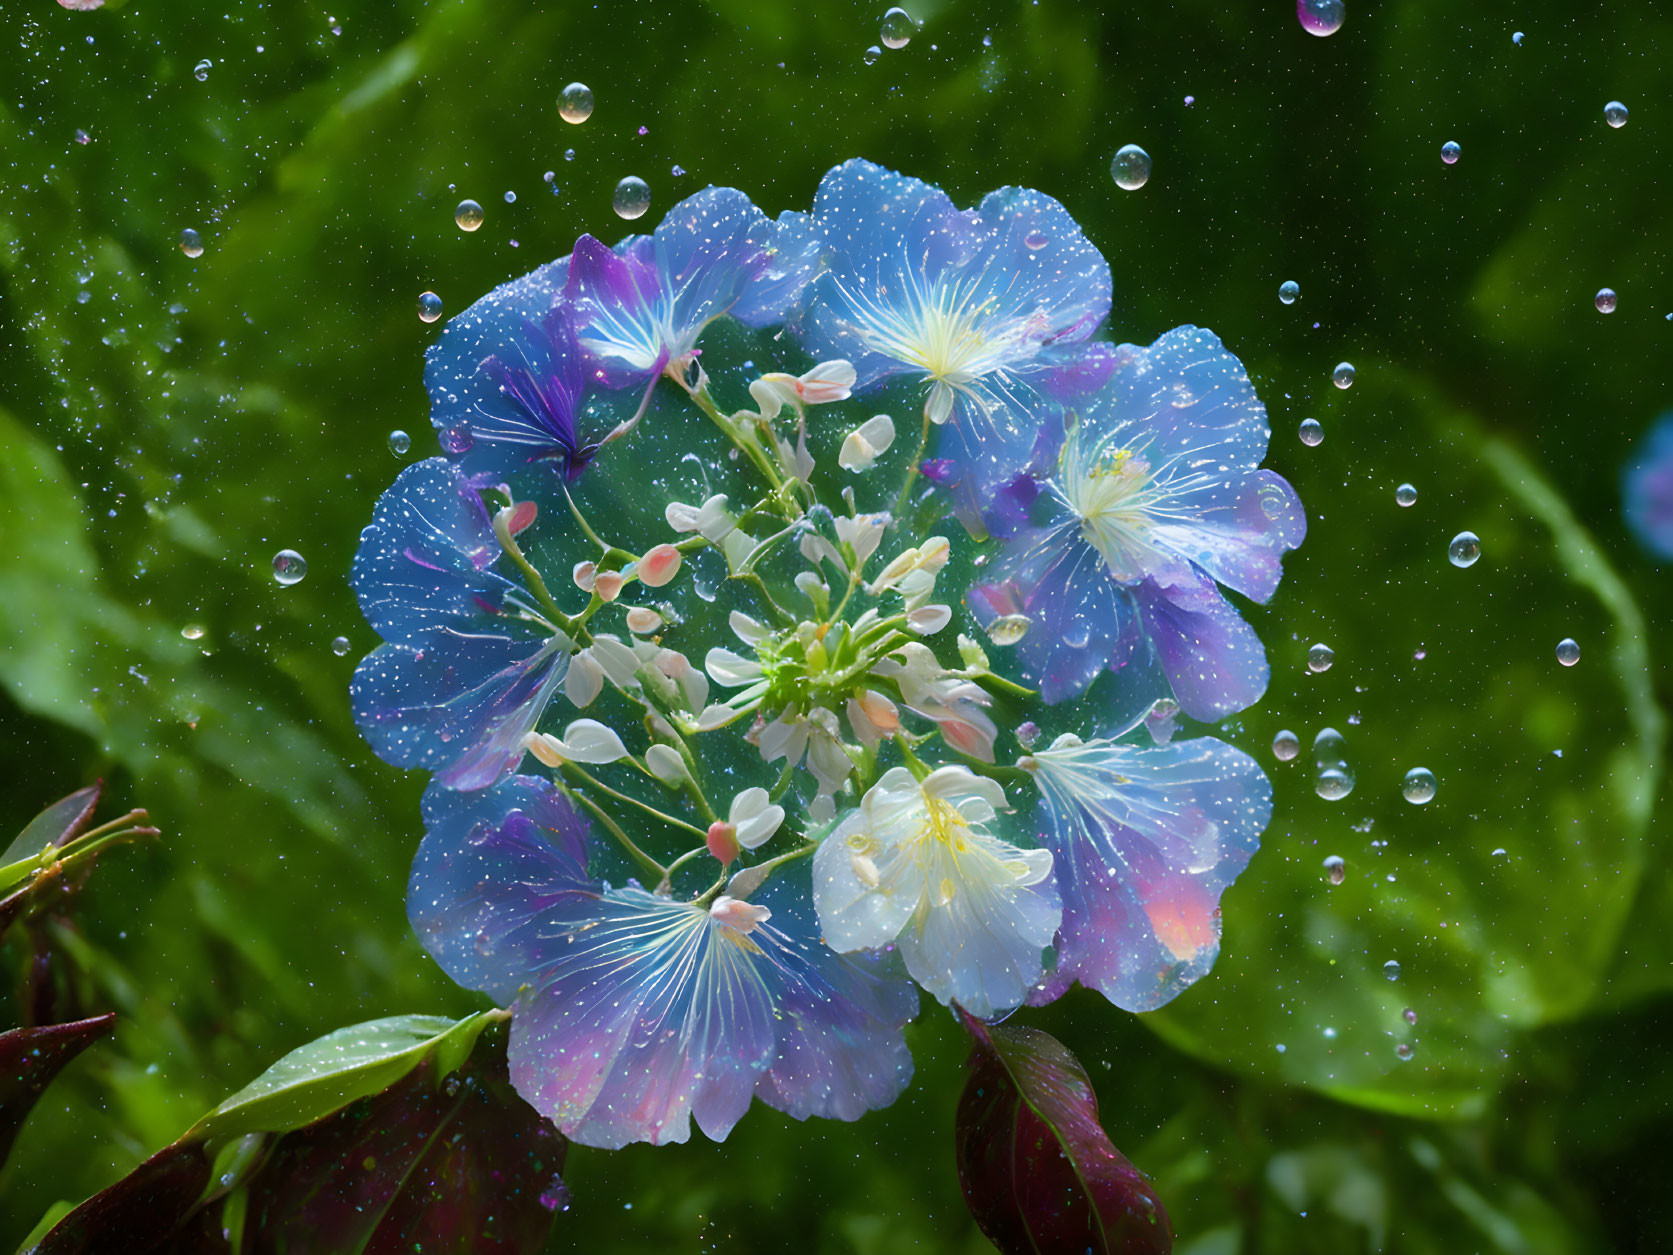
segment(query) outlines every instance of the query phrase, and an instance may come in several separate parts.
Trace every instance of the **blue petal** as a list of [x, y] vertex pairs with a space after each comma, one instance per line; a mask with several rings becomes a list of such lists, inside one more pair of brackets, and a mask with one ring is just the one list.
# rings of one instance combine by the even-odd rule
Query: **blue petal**
[[1209, 582], [1187, 595], [1178, 588], [1162, 590], [1149, 580], [1134, 590], [1144, 627], [1183, 711], [1195, 719], [1210, 722], [1253, 705], [1264, 693], [1271, 676], [1261, 639]]
[[1673, 558], [1673, 412], [1664, 415], [1652, 429], [1645, 443], [1622, 471], [1623, 517], [1629, 529], [1648, 552], [1659, 558]]
[[733, 317], [752, 327], [776, 325], [787, 320], [799, 305], [809, 282], [819, 273], [824, 263], [824, 242], [811, 215], [787, 210], [773, 224], [767, 238], [767, 255], [764, 267], [749, 283], [731, 311]]
[[545, 465], [571, 480], [593, 459], [598, 441], [584, 439], [580, 429], [589, 366], [576, 340], [570, 308], [561, 301], [537, 321], [531, 320], [479, 364], [471, 395], [473, 404], [462, 420], [464, 433], [451, 438], [464, 470], [478, 481], [498, 482], [526, 468]]

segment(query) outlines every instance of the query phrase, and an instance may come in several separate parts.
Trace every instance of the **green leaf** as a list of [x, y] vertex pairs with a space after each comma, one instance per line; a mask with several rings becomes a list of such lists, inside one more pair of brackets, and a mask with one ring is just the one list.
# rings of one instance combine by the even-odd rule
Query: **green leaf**
[[47, 807], [29, 823], [0, 856], [0, 867], [31, 859], [50, 845], [62, 845], [80, 831], [96, 807], [103, 784], [97, 783], [70, 794]]
[[483, 1029], [502, 1015], [490, 1010], [455, 1021], [443, 1017], [420, 1015], [397, 1016], [340, 1029], [289, 1053], [197, 1123], [188, 1134], [212, 1141], [257, 1132], [289, 1132], [332, 1114], [353, 1101], [386, 1089], [430, 1057], [435, 1057], [437, 1078], [460, 1067]]

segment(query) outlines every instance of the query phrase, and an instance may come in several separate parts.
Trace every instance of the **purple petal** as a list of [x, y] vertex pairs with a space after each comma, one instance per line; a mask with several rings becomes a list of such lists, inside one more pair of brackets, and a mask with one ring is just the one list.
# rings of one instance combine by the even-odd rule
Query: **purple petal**
[[498, 480], [531, 466], [548, 465], [569, 479], [579, 474], [596, 452], [597, 443], [583, 440], [578, 428], [587, 378], [587, 363], [576, 340], [570, 308], [561, 302], [538, 320], [525, 323], [521, 330], [482, 361], [473, 388], [472, 405], [462, 421], [470, 440], [460, 462], [468, 474], [480, 481]]
[[1659, 558], [1673, 558], [1673, 411], [1662, 417], [1652, 429], [1646, 442], [1624, 469], [1622, 475], [1623, 515], [1629, 529], [1648, 552]]
[[594, 364], [592, 378], [604, 388], [619, 389], [641, 384], [657, 375], [668, 362], [673, 302], [654, 263], [647, 237], [630, 237], [622, 242], [619, 254], [590, 235], [582, 235], [575, 246], [564, 297], [572, 308], [578, 340]]
[[1271, 676], [1262, 642], [1234, 608], [1208, 583], [1186, 596], [1178, 589], [1162, 590], [1148, 580], [1133, 590], [1144, 627], [1183, 711], [1197, 720], [1213, 721], [1252, 705], [1263, 695]]
[[1220, 942], [1219, 898], [1251, 858], [1271, 815], [1271, 786], [1257, 764], [1241, 751], [1210, 737], [1155, 747], [1133, 747], [1094, 741], [1076, 750], [1043, 752], [1036, 774], [1042, 792], [1041, 839], [1059, 860], [1057, 876], [1064, 903], [1054, 987], [1076, 978], [1128, 1011], [1147, 1011], [1164, 1004], [1212, 968]]

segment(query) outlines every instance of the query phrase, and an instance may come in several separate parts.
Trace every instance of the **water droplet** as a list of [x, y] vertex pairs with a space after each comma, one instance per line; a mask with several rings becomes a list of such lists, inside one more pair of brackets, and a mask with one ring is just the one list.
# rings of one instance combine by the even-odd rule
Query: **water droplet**
[[411, 447], [411, 437], [404, 430], [396, 429], [390, 432], [387, 439], [388, 446], [392, 454], [398, 458], [406, 456]]
[[1414, 485], [1408, 483], [1404, 483], [1398, 486], [1395, 493], [1397, 504], [1402, 507], [1409, 507], [1415, 504], [1418, 495]]
[[431, 291], [424, 291], [418, 299], [418, 314], [421, 320], [426, 323], [434, 322], [441, 317], [443, 310], [443, 304], [440, 296]]
[[1449, 560], [1454, 566], [1462, 569], [1474, 565], [1480, 556], [1480, 540], [1473, 532], [1463, 531], [1456, 535], [1449, 544], [1448, 553]]
[[1571, 638], [1566, 638], [1559, 642], [1556, 648], [1556, 653], [1559, 663], [1566, 667], [1572, 667], [1579, 661], [1580, 653], [1580, 648], [1577, 642]]
[[516, 193], [512, 190], [507, 190], [504, 194], [504, 201], [508, 204], [516, 203]]
[[1015, 737], [1019, 745], [1025, 750], [1030, 749], [1037, 743], [1040, 735], [1040, 730], [1037, 724], [1030, 720], [1019, 725], [1015, 730]]
[[1310, 447], [1314, 447], [1320, 444], [1324, 438], [1324, 432], [1321, 424], [1315, 419], [1309, 418], [1302, 421], [1298, 429], [1298, 435], [1302, 443]]
[[572, 82], [565, 87], [560, 96], [559, 112], [564, 121], [577, 125], [587, 120], [592, 114], [594, 107], [594, 98], [591, 89], [584, 84], [577, 82]]
[[1401, 788], [1402, 795], [1409, 803], [1420, 805], [1428, 803], [1435, 796], [1437, 785], [1436, 777], [1428, 768], [1416, 767], [1407, 772], [1403, 780]]
[[1044, 233], [1037, 231], [1032, 231], [1025, 238], [1024, 243], [1027, 248], [1036, 251], [1045, 247], [1050, 240]]
[[201, 624], [189, 623], [181, 628], [181, 636], [188, 641], [196, 641], [201, 639], [205, 636], [206, 630]]
[[462, 454], [469, 451], [474, 446], [474, 437], [467, 424], [459, 424], [441, 431], [438, 436], [439, 443], [445, 452], [452, 454]]
[[347, 636], [336, 636], [331, 643], [331, 649], [334, 655], [340, 657], [345, 656], [350, 652], [351, 642]]
[[1453, 141], [1449, 141], [1442, 145], [1441, 156], [1443, 163], [1448, 165], [1455, 164], [1459, 159], [1461, 152], [1459, 144]]
[[1402, 1012], [1402, 1017], [1405, 1022], [1410, 1025], [1416, 1025], [1418, 1017], [1414, 1009], [1410, 1008], [1405, 1008]]
[[484, 219], [484, 213], [482, 207], [473, 200], [467, 199], [459, 202], [455, 212], [455, 221], [460, 229], [467, 232], [474, 232], [481, 226]]
[[1321, 768], [1326, 767], [1340, 766], [1345, 763], [1346, 741], [1342, 734], [1332, 727], [1325, 727], [1316, 735], [1313, 746], [1315, 764]]
[[1296, 11], [1298, 20], [1303, 29], [1310, 34], [1321, 37], [1328, 36], [1340, 29], [1345, 19], [1345, 9], [1343, 0], [1297, 0]]
[[570, 148], [565, 150], [564, 155], [564, 159], [567, 161], [574, 161], [576, 156], [576, 149]]
[[285, 549], [278, 552], [272, 560], [272, 568], [276, 581], [283, 586], [291, 586], [301, 581], [307, 575], [307, 562], [297, 551], [289, 549]]
[[1316, 643], [1308, 650], [1307, 665], [1310, 672], [1321, 673], [1330, 669], [1334, 660], [1334, 652], [1329, 646], [1322, 643]]
[[1336, 767], [1320, 772], [1315, 781], [1315, 791], [1320, 798], [1329, 801], [1339, 801], [1348, 796], [1353, 790], [1355, 780], [1346, 772]]
[[1300, 290], [1299, 285], [1296, 281], [1291, 280], [1281, 283], [1279, 290], [1279, 300], [1286, 305], [1292, 304], [1298, 299]]
[[1619, 101], [1611, 101], [1606, 104], [1604, 112], [1606, 120], [1609, 126], [1617, 129], [1624, 126], [1628, 119], [1628, 108]]
[[635, 176], [627, 176], [620, 181], [615, 190], [612, 203], [614, 211], [623, 219], [632, 220], [641, 217], [649, 207], [651, 199], [651, 190], [643, 180]]
[[1618, 300], [1616, 292], [1612, 289], [1606, 287], [1600, 289], [1596, 294], [1594, 300], [1595, 307], [1600, 313], [1607, 314], [1614, 312], [1617, 306]]
[[1346, 867], [1345, 860], [1339, 856], [1330, 856], [1323, 860], [1323, 866], [1331, 885], [1339, 885], [1344, 882], [1346, 875]]
[[1386, 979], [1392, 982], [1396, 981], [1400, 978], [1402, 970], [1399, 962], [1391, 959], [1383, 965], [1383, 973]]
[[1149, 154], [1138, 145], [1128, 144], [1117, 151], [1111, 162], [1111, 175], [1118, 187], [1128, 191], [1137, 190], [1146, 184], [1151, 173], [1152, 163]]
[[182, 230], [180, 238], [180, 249], [188, 258], [196, 258], [202, 255], [204, 248], [200, 235], [195, 229], [187, 228]]
[[1515, 31], [1512, 36], [1513, 44], [1520, 46], [1525, 38], [1524, 32]]
[[920, 29], [920, 25], [904, 8], [892, 7], [884, 15], [881, 22], [879, 36], [883, 46], [892, 50], [898, 50], [907, 46], [913, 36]]
[[1022, 640], [1033, 622], [1027, 615], [1014, 614], [997, 617], [987, 625], [986, 632], [992, 642], [998, 646], [1011, 646]]
[[684, 177], [686, 172], [680, 165], [676, 164], [672, 166], [670, 171], [671, 177], [678, 178]]
[[1286, 729], [1278, 732], [1274, 737], [1271, 748], [1276, 759], [1286, 762], [1294, 760], [1300, 753], [1300, 740], [1294, 732]]
[[1398, 1043], [1395, 1048], [1395, 1055], [1402, 1061], [1409, 1061], [1413, 1056], [1413, 1048], [1409, 1044], [1403, 1043]]
[[882, 54], [882, 50], [878, 45], [867, 46], [862, 57], [863, 63], [869, 66], [875, 64]]
[[1354, 381], [1355, 370], [1352, 364], [1348, 362], [1341, 362], [1334, 369], [1332, 373], [1332, 380], [1337, 388], [1345, 390], [1351, 387]]
[[212, 62], [208, 59], [202, 59], [194, 67], [193, 73], [196, 80], [200, 82], [206, 81], [212, 66]]

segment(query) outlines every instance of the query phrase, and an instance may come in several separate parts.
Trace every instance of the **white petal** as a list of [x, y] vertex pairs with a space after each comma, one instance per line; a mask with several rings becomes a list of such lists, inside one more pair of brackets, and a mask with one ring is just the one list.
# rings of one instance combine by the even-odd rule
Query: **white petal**
[[710, 648], [705, 660], [705, 670], [717, 683], [730, 688], [738, 688], [754, 683], [763, 677], [762, 668], [757, 661], [745, 658], [731, 650], [721, 647]]
[[869, 419], [855, 431], [879, 454], [888, 449], [892, 444], [896, 434], [896, 430], [891, 417], [886, 414], [878, 414]]
[[910, 611], [907, 616], [909, 629], [920, 635], [933, 635], [947, 626], [951, 618], [951, 608], [944, 604], [929, 604]]
[[659, 743], [650, 747], [646, 754], [646, 765], [657, 778], [669, 784], [677, 784], [687, 776], [685, 763], [676, 750], [667, 745]]
[[740, 570], [757, 548], [757, 541], [743, 530], [734, 528], [726, 533], [721, 542], [723, 552], [732, 571]]
[[753, 646], [771, 634], [767, 627], [752, 617], [740, 611], [734, 610], [729, 614], [729, 625], [736, 636], [745, 643]]
[[720, 704], [714, 704], [704, 708], [696, 719], [696, 726], [699, 731], [707, 731], [724, 725], [735, 716], [736, 712], [731, 707]]
[[773, 804], [766, 807], [760, 814], [737, 824], [736, 834], [740, 845], [747, 849], [755, 849], [762, 845], [774, 835], [782, 823], [785, 816], [783, 807]]
[[955, 398], [953, 390], [944, 383], [937, 383], [926, 400], [924, 412], [930, 422], [937, 425], [944, 424], [951, 415]]
[[589, 651], [602, 667], [605, 673], [617, 686], [625, 688], [635, 684], [639, 660], [633, 649], [613, 636], [601, 634], [595, 637]]
[[700, 516], [698, 507], [681, 502], [672, 502], [665, 509], [665, 520], [671, 529], [679, 533], [690, 533], [698, 530]]
[[565, 730], [561, 752], [572, 761], [587, 763], [610, 763], [627, 756], [628, 751], [617, 733], [606, 725], [590, 718], [571, 722]]
[[650, 608], [636, 606], [628, 609], [626, 613], [626, 624], [631, 632], [642, 635], [652, 633], [662, 626], [663, 620], [658, 612]]
[[848, 432], [839, 449], [838, 462], [840, 467], [851, 472], [859, 473], [869, 470], [874, 465], [878, 450], [866, 440], [859, 430]]
[[770, 804], [770, 798], [766, 789], [761, 787], [751, 787], [741, 792], [734, 797], [729, 808], [728, 818], [731, 823], [738, 824], [764, 813]]
[[572, 657], [564, 682], [566, 696], [576, 708], [585, 708], [598, 697], [603, 685], [603, 671], [591, 654], [590, 650], [584, 650]]
[[720, 543], [736, 526], [736, 521], [727, 510], [728, 497], [724, 494], [716, 494], [705, 501], [699, 511], [697, 530], [707, 539], [714, 543]]

